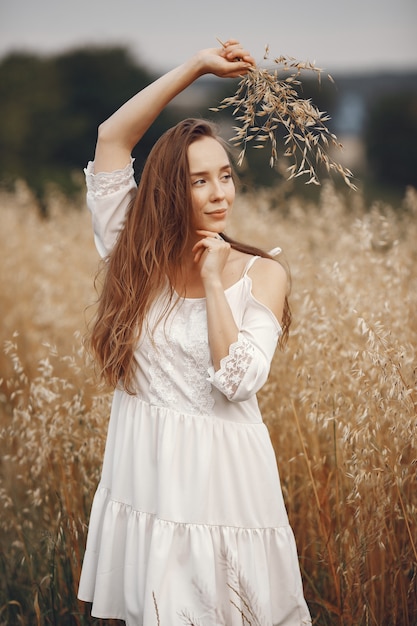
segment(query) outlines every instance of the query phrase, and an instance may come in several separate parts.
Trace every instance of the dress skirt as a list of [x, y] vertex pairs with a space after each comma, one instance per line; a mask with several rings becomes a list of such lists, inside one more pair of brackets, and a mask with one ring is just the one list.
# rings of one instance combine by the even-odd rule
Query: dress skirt
[[242, 613], [256, 619], [255, 624], [298, 626], [311, 623], [304, 599], [295, 543], [284, 505], [274, 453], [266, 426], [262, 423], [238, 423], [210, 416], [195, 416], [155, 406], [117, 390], [112, 409], [101, 481], [94, 498], [79, 593], [80, 599], [93, 603], [92, 613], [95, 617], [124, 619], [129, 626], [159, 624], [169, 626], [191, 623], [207, 626], [242, 624]]

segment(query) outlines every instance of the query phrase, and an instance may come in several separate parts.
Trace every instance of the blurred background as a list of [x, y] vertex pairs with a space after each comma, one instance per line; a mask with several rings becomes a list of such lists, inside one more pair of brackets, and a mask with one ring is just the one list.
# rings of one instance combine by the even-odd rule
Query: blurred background
[[[349, 3], [300, 0], [295, 4], [266, 0], [225, 4], [217, 0], [200, 5], [192, 1], [146, 3], [121, 0], [117, 3], [75, 0], [65, 4], [44, 0], [32, 3], [22, 0], [2, 0], [0, 14], [0, 184], [9, 190], [24, 180], [36, 198], [42, 213], [48, 213], [48, 192], [56, 186], [68, 196], [83, 189], [82, 168], [93, 155], [97, 125], [133, 94], [159, 75], [185, 59], [199, 48], [217, 46], [216, 38], [238, 37], [261, 64], [268, 65], [263, 59], [265, 46], [269, 46], [271, 60], [280, 55], [290, 55], [301, 61], [313, 61], [324, 70], [321, 86], [314, 77], [304, 76], [300, 96], [312, 99], [318, 108], [332, 116], [328, 126], [345, 147], [336, 160], [353, 170], [356, 183], [367, 196], [402, 197], [408, 185], [417, 186], [417, 38], [415, 34], [417, 3], [413, 0], [353, 0]], [[187, 115], [209, 117], [219, 123], [227, 139], [232, 134], [230, 116], [208, 110], [236, 91], [233, 82], [202, 78], [178, 98], [157, 121], [135, 154], [138, 175], [144, 159], [156, 137], [175, 121]], [[247, 161], [241, 172], [244, 184], [270, 187], [281, 178], [280, 172], [269, 168], [267, 151], [247, 151]], [[300, 183], [298, 193], [315, 193]], [[326, 80], [329, 72], [336, 83]]]
[[[70, 0], [0, 0], [0, 312], [0, 626], [115, 626], [115, 622], [91, 619], [88, 606], [77, 601], [78, 582], [92, 497], [100, 472], [112, 395], [98, 387], [95, 373], [81, 346], [96, 300], [94, 284], [98, 261], [86, 207], [83, 168], [94, 155], [97, 126], [134, 93], [202, 47], [218, 46], [216, 39], [239, 38], [263, 67], [281, 55], [314, 62], [323, 70], [321, 85], [311, 72], [304, 73], [300, 93], [332, 116], [328, 125], [345, 147], [333, 157], [353, 170], [357, 193], [336, 179], [316, 186], [285, 180], [285, 165], [269, 168], [269, 150], [249, 150], [239, 173], [243, 183], [229, 231], [231, 236], [268, 250], [279, 245], [291, 270], [293, 323], [288, 349], [278, 351], [259, 401], [277, 456], [285, 501], [297, 541], [306, 597], [316, 626], [414, 626], [417, 622], [417, 493], [415, 488], [417, 448], [417, 0], [298, 0], [290, 3], [268, 0], [231, 2]], [[203, 77], [166, 108], [135, 151], [137, 177], [153, 142], [166, 128], [184, 116], [203, 116], [217, 121], [226, 139], [233, 134], [230, 110], [214, 113], [210, 109], [235, 92], [238, 82]], [[270, 62], [262, 59], [268, 44]]]

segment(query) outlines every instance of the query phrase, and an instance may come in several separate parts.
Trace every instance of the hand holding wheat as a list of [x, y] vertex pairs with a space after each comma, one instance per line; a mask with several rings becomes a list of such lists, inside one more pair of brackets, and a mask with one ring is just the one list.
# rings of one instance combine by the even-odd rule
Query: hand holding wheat
[[[281, 56], [274, 59], [274, 63], [280, 68], [273, 71], [260, 67], [252, 67], [240, 81], [235, 94], [222, 100], [219, 106], [210, 110], [217, 111], [233, 106], [233, 115], [240, 125], [234, 127], [235, 134], [231, 141], [242, 148], [238, 157], [238, 165], [242, 164], [248, 143], [254, 141], [254, 148], [263, 148], [268, 141], [271, 145], [270, 166], [273, 167], [278, 162], [277, 139], [278, 130], [285, 129], [283, 156], [291, 158], [293, 163], [287, 168], [289, 180], [304, 175], [308, 176], [307, 184], [320, 184], [316, 168], [323, 164], [328, 172], [333, 171], [341, 175], [345, 183], [352, 189], [357, 189], [352, 180], [353, 176], [352, 172], [335, 161], [328, 153], [329, 146], [342, 147], [335, 134], [331, 133], [325, 124], [330, 118], [325, 112], [321, 112], [309, 99], [301, 99], [296, 89], [301, 83], [300, 76], [302, 71], [314, 72], [320, 82], [322, 70], [310, 62], [300, 62], [289, 56]], [[264, 60], [268, 59], [269, 50], [268, 45], [265, 50]], [[280, 78], [280, 73], [289, 75]], [[219, 41], [223, 47], [226, 45]]]

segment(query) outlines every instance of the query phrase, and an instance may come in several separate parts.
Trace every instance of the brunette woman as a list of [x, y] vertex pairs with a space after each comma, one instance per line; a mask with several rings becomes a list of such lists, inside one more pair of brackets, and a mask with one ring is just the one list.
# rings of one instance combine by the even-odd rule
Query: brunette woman
[[251, 615], [254, 624], [298, 626], [311, 623], [303, 592], [295, 543], [284, 506], [274, 452], [257, 404], [256, 394], [266, 381], [277, 343], [286, 339], [290, 320], [287, 298], [287, 275], [282, 266], [265, 253], [229, 240], [226, 227], [236, 194], [229, 154], [210, 122], [188, 118], [164, 134], [151, 150], [137, 189], [133, 174], [131, 151], [163, 108], [198, 77], [210, 73], [223, 78], [242, 76], [254, 66], [254, 59], [233, 39], [220, 48], [203, 50], [138, 93], [100, 126], [94, 160], [86, 167], [87, 201], [92, 214], [97, 250], [106, 261], [105, 278], [89, 342], [105, 381], [115, 388], [101, 479], [94, 499], [79, 592], [80, 599], [93, 603], [92, 615], [104, 618], [119, 618], [131, 626], [198, 624], [206, 626], [242, 624], [242, 615]]

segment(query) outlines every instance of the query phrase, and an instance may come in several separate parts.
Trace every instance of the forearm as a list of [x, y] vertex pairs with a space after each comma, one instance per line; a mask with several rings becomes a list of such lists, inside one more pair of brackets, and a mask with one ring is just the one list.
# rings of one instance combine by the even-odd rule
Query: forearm
[[239, 330], [235, 322], [233, 315], [221, 284], [212, 283], [205, 286], [207, 315], [208, 335], [210, 349], [214, 370], [217, 371], [220, 367], [221, 360], [229, 354], [230, 346], [238, 340], [238, 336]]
[[95, 158], [95, 172], [122, 168], [127, 163], [132, 150], [165, 107], [180, 93], [197, 79], [203, 72], [201, 65], [198, 61], [198, 57], [193, 57], [192, 59], [168, 72], [139, 92], [118, 109], [113, 115], [100, 125], [99, 130]]
[[171, 101], [175, 97], [191, 84], [204, 72], [198, 57], [194, 57], [188, 61], [165, 74], [146, 87], [129, 100], [100, 126], [100, 139], [120, 143], [130, 149], [133, 148], [161, 112]]

